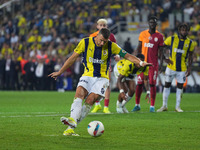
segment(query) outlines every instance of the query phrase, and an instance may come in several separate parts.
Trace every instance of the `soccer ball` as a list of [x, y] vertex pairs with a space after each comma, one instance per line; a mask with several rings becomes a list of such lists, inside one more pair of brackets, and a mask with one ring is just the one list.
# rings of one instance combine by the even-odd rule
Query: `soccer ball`
[[104, 132], [104, 125], [99, 121], [93, 121], [88, 124], [88, 129], [87, 127], [88, 133], [92, 136], [97, 137], [102, 135]]

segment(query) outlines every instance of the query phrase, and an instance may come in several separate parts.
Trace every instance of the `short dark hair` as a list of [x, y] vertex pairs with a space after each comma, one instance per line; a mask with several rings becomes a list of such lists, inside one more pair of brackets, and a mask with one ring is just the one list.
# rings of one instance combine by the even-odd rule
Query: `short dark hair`
[[178, 31], [179, 30], [182, 28], [186, 28], [188, 32], [190, 30], [190, 26], [186, 23], [180, 23], [178, 27]]
[[155, 16], [150, 16], [148, 19], [148, 21], [153, 20], [156, 22], [158, 21], [158, 18]]
[[142, 54], [140, 53], [135, 56], [143, 60], [145, 59], [145, 56]]
[[99, 32], [99, 34], [103, 34], [102, 35], [105, 39], [109, 39], [110, 35], [110, 30], [106, 28], [102, 28]]

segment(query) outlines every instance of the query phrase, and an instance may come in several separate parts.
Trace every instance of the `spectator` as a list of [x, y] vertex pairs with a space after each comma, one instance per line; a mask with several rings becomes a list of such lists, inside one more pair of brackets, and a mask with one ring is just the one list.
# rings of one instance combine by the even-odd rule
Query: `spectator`
[[19, 38], [15, 33], [12, 33], [11, 35], [10, 42], [12, 46], [13, 48], [17, 42], [18, 42]]
[[9, 55], [13, 54], [13, 50], [12, 50], [9, 45], [10, 44], [4, 43], [2, 49], [1, 48], [1, 53], [4, 57], [7, 53]]
[[133, 49], [130, 41], [130, 37], [128, 37], [124, 44], [124, 48], [128, 53], [132, 54], [133, 53]]
[[52, 37], [50, 33], [47, 31], [43, 37], [42, 35], [41, 43], [48, 43], [52, 41]]
[[0, 54], [0, 90], [3, 90], [5, 85], [5, 68], [6, 60], [3, 56], [3, 55]]
[[142, 20], [143, 22], [147, 22], [148, 21], [148, 17], [150, 13], [150, 9], [149, 9], [148, 5], [144, 5], [144, 6], [141, 11], [140, 14], [141, 14]]
[[[193, 25], [191, 27], [190, 31], [197, 33], [198, 30], [199, 32], [200, 28], [200, 25], [196, 17], [194, 17], [193, 20]], [[193, 32], [193, 34], [194, 34], [194, 33]]]
[[183, 12], [190, 15], [191, 16], [194, 10], [194, 9], [191, 4], [192, 3], [187, 3], [185, 8], [184, 8]]
[[16, 33], [16, 27], [17, 26], [13, 25], [12, 21], [8, 21], [8, 23], [6, 27], [6, 29], [5, 29], [7, 34], [11, 35], [11, 33]]
[[48, 16], [50, 15], [47, 15], [43, 22], [44, 31], [47, 32], [53, 27], [53, 20]]
[[15, 75], [14, 73], [15, 69], [15, 65], [12, 59], [10, 54], [8, 54], [6, 55], [5, 70], [5, 89], [8, 90], [14, 90], [14, 75]]
[[36, 88], [35, 85], [36, 81], [35, 80], [35, 72], [36, 64], [34, 62], [34, 57], [30, 57], [29, 56], [28, 61], [24, 66], [24, 69], [26, 73], [25, 75], [26, 81], [27, 87], [26, 85], [27, 89], [28, 90], [34, 90]]
[[45, 81], [47, 77], [47, 66], [45, 64], [45, 59], [43, 58], [39, 58], [37, 59], [38, 63], [36, 65], [35, 74], [36, 80], [35, 84], [36, 82], [36, 90], [45, 90]]

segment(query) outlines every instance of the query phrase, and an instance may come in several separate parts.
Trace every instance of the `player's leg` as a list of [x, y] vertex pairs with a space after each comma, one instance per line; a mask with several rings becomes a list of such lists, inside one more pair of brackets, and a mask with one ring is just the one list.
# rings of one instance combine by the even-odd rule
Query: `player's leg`
[[[103, 112], [106, 113], [111, 113], [109, 110], [108, 106], [109, 106], [110, 95], [111, 89], [110, 91], [110, 86], [109, 86], [106, 91], [105, 96], [104, 103], [104, 107]], [[98, 100], [95, 102], [95, 106], [94, 109], [90, 112], [92, 113], [96, 113], [98, 111], [102, 109], [102, 107], [100, 103], [100, 100]]]
[[[111, 91], [110, 86], [108, 86], [107, 90], [106, 90], [104, 104], [104, 108], [103, 112], [106, 113], [111, 113], [109, 110], [108, 106], [109, 106], [110, 95]], [[109, 69], [109, 82], [111, 80], [111, 71], [110, 70], [112, 69]], [[111, 67], [111, 66], [110, 65], [110, 67]], [[110, 84], [111, 83], [109, 83], [109, 84]]]
[[128, 92], [126, 92], [127, 99], [122, 101], [122, 108], [124, 113], [128, 113], [128, 111], [125, 106], [132, 98], [135, 92], [135, 88], [136, 84], [134, 79], [129, 79], [131, 80], [127, 80]]
[[123, 100], [121, 96], [121, 93], [119, 93], [118, 98], [116, 105], [116, 109], [117, 113], [124, 113], [122, 107], [122, 102]]
[[156, 93], [156, 82], [158, 74], [158, 67], [150, 67], [149, 70], [149, 79], [150, 89], [151, 103], [150, 108], [150, 112], [155, 112], [155, 108], [154, 105], [155, 107]]
[[166, 68], [165, 75], [165, 85], [163, 91], [163, 104], [161, 108], [157, 110], [157, 112], [161, 112], [166, 111], [168, 110], [167, 106], [168, 100], [169, 94], [170, 96], [170, 91], [171, 83], [175, 75], [175, 72], [168, 68]]
[[170, 92], [171, 82], [165, 82], [165, 85], [163, 91], [163, 104], [161, 108], [157, 110], [157, 112], [161, 112], [166, 111], [168, 110], [167, 106], [168, 98], [170, 94]]
[[80, 136], [74, 132], [74, 128], [78, 127], [77, 126], [77, 124], [81, 116], [82, 104], [83, 99], [85, 98], [88, 92], [87, 91], [87, 90], [80, 86], [79, 86], [76, 91], [75, 97], [73, 102], [71, 106], [71, 110], [70, 117], [66, 118], [67, 117], [61, 117], [61, 122], [66, 125], [68, 125], [68, 128], [64, 131], [63, 135], [64, 135], [71, 136], [69, 135], [76, 136]]
[[111, 113], [109, 110], [108, 106], [109, 106], [110, 92], [111, 92], [110, 87], [109, 85], [105, 93], [104, 107], [104, 108], [103, 112], [106, 113]]
[[100, 100], [101, 96], [97, 94], [93, 93], [90, 93], [88, 97], [86, 98], [85, 103], [84, 103], [82, 108], [81, 115], [79, 122], [83, 120], [88, 114], [90, 112], [91, 108], [96, 101], [96, 100]]
[[[100, 103], [100, 100], [97, 100], [95, 103], [95, 105], [92, 111], [91, 112], [91, 113], [95, 113], [102, 109], [102, 107]], [[109, 100], [108, 101], [109, 103]]]
[[91, 112], [91, 113], [95, 113], [100, 110], [102, 109], [102, 107], [99, 100], [95, 102], [95, 104], [94, 108]]
[[[123, 104], [122, 103], [127, 100], [124, 100], [123, 95], [122, 97], [122, 93], [121, 90], [118, 96], [117, 104], [116, 105], [116, 109], [117, 113], [123, 113], [127, 113], [127, 111], [125, 112], [123, 109], [123, 105], [122, 107]], [[129, 89], [128, 88], [127, 81], [125, 78], [124, 85], [123, 93], [127, 93]]]
[[105, 97], [105, 92], [109, 84], [109, 80], [105, 78], [95, 78], [94, 76], [95, 81], [92, 86], [90, 91], [88, 92], [90, 93], [86, 99], [86, 100], [82, 108], [80, 121], [86, 117], [94, 103], [98, 100], [98, 101]]
[[143, 89], [144, 80], [144, 76], [142, 72], [141, 74], [138, 75], [137, 78], [136, 92], [134, 93], [136, 94], [135, 97], [135, 106], [132, 111], [134, 112], [135, 111], [139, 111], [141, 109], [140, 106], [140, 99]]
[[176, 72], [177, 85], [176, 94], [176, 104], [175, 111], [178, 112], [182, 112], [184, 111], [180, 108], [181, 98], [182, 93], [183, 89], [183, 85], [185, 82], [186, 81], [185, 72]]
[[72, 122], [67, 123], [64, 118], [66, 117], [62, 117], [61, 120], [64, 124], [74, 127], [78, 126], [77, 125], [77, 123], [80, 117], [81, 113], [82, 106], [82, 102], [87, 95], [88, 93], [86, 89], [85, 89], [81, 86], [77, 87], [77, 88], [74, 100], [71, 106], [71, 110], [70, 117], [72, 121]]
[[183, 89], [183, 83], [177, 83], [176, 96], [176, 104], [175, 111], [178, 112], [183, 112], [183, 111], [180, 107], [181, 100], [181, 96]]
[[66, 118], [67, 117], [61, 117], [61, 122], [66, 125], [68, 125], [68, 128], [64, 131], [63, 135], [69, 135], [76, 136], [78, 135], [74, 133], [73, 129], [77, 127], [77, 124], [81, 116], [82, 106], [82, 102], [86, 97], [88, 95], [88, 91], [90, 91], [91, 84], [94, 82], [89, 78], [87, 77], [81, 77], [79, 82], [77, 86], [75, 97], [73, 102], [71, 106], [71, 110], [70, 117]]

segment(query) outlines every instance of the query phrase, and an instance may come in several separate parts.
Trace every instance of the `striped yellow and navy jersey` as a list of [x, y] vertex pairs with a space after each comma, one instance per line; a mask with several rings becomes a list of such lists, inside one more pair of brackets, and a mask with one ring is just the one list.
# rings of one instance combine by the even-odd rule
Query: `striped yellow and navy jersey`
[[[79, 54], [83, 53], [83, 60], [82, 60], [85, 67], [85, 68], [84, 72], [82, 76], [99, 77], [103, 77], [109, 79], [109, 70], [110, 58], [112, 54], [121, 54], [121, 52], [125, 54], [127, 52], [123, 50], [117, 45], [117, 44], [108, 40], [108, 41], [104, 46], [100, 47], [99, 47], [95, 44], [94, 37], [88, 37], [90, 38], [85, 38], [81, 40], [77, 46], [74, 51], [75, 52]], [[122, 54], [121, 56], [123, 57]]]
[[117, 63], [117, 67], [118, 71], [120, 74], [130, 78], [134, 78], [134, 76], [139, 74], [143, 72], [145, 76], [148, 76], [149, 68], [150, 67], [145, 66], [147, 67], [143, 67], [137, 68], [134, 63], [130, 62], [129, 60], [123, 59], [121, 60]]
[[173, 61], [173, 65], [169, 64], [170, 65], [166, 66], [172, 70], [177, 71], [185, 71], [187, 70], [187, 66], [186, 65], [189, 52], [193, 52], [194, 50], [194, 45], [195, 45], [193, 41], [192, 40], [188, 38], [184, 39], [180, 39], [177, 34], [169, 37], [164, 41], [165, 45], [170, 46], [170, 56], [169, 58]]

